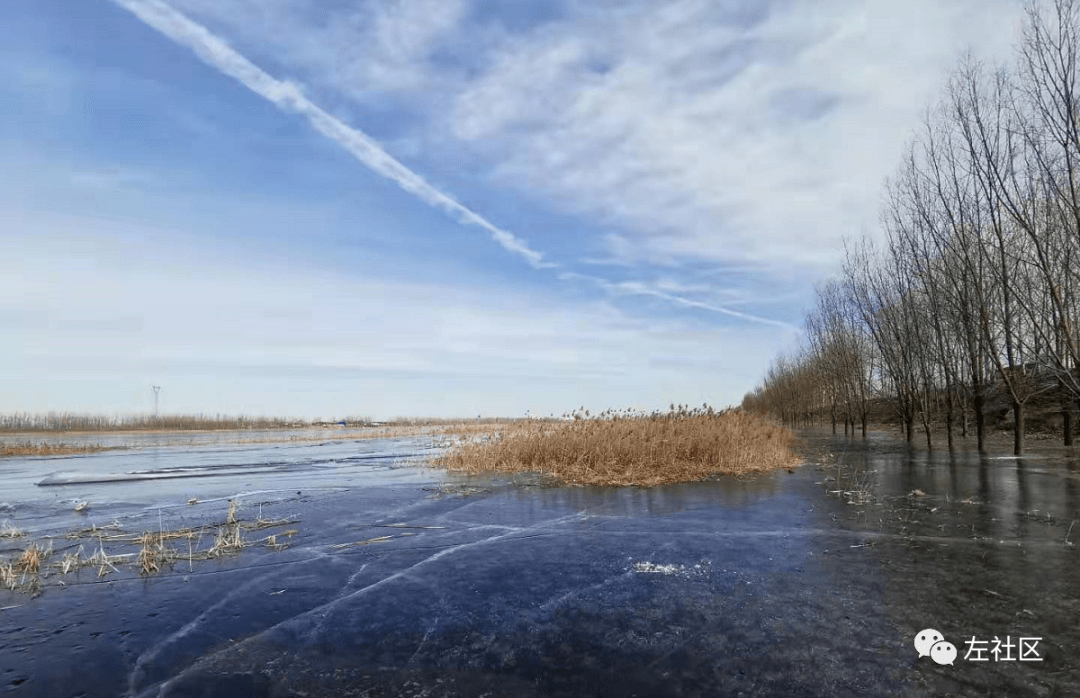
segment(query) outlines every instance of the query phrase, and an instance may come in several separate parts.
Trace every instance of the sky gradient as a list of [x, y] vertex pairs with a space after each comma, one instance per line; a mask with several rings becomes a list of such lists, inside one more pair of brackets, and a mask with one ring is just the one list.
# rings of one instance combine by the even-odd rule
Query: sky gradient
[[837, 271], [844, 238], [875, 231], [883, 180], [896, 168], [904, 144], [965, 50], [993, 61], [1010, 55], [1022, 13], [1017, 0], [781, 1], [402, 0], [325, 2], [321, 0], [5, 0], [0, 8], [0, 242], [7, 263], [0, 277], [0, 411], [141, 412], [152, 408], [151, 385], [161, 385], [161, 411], [323, 417], [353, 415], [509, 416], [632, 406], [648, 410], [674, 403], [732, 405], [759, 381], [774, 354], [795, 342], [815, 284]]

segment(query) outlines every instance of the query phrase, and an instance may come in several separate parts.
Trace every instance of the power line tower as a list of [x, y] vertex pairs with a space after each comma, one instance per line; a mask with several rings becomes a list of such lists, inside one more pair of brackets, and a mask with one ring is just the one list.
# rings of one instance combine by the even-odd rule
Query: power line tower
[[154, 416], [157, 417], [158, 416], [159, 394], [161, 387], [159, 386], [152, 386], [152, 390], [154, 395]]

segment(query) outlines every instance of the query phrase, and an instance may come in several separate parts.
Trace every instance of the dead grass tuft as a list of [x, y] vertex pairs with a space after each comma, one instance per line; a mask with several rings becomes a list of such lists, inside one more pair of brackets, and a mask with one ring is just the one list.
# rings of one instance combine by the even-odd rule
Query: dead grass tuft
[[230, 553], [238, 552], [246, 546], [246, 542], [244, 541], [242, 528], [239, 524], [235, 524], [218, 527], [216, 537], [213, 545], [207, 552], [207, 557], [218, 557]]
[[146, 532], [139, 538], [140, 548], [136, 564], [140, 573], [147, 575], [159, 571], [167, 560], [168, 555], [164, 547], [163, 537], [159, 534], [155, 534], [151, 532]]
[[31, 543], [23, 552], [19, 558], [15, 561], [15, 570], [24, 576], [28, 575], [35, 576], [39, 574], [43, 560], [50, 554], [52, 548], [46, 549], [36, 543]]
[[[124, 569], [133, 569], [142, 576], [162, 573], [177, 563], [186, 560], [192, 572], [196, 561], [204, 561], [239, 552], [247, 547], [260, 544], [271, 551], [281, 551], [290, 547], [286, 541], [299, 533], [298, 529], [286, 529], [259, 539], [247, 540], [244, 532], [282, 527], [299, 522], [296, 518], [263, 518], [261, 508], [257, 520], [244, 522], [238, 517], [236, 501], [230, 501], [226, 522], [188, 528], [168, 529], [162, 524], [159, 511], [159, 529], [137, 535], [123, 531], [118, 522], [103, 526], [94, 525], [69, 533], [65, 538], [77, 540], [87, 537], [94, 539], [95, 553], [87, 558], [82, 544], [71, 543], [68, 548], [78, 544], [78, 549], [64, 554], [58, 561], [48, 562], [53, 551], [51, 538], [46, 546], [40, 543], [30, 543], [15, 560], [0, 560], [0, 587], [36, 595], [43, 590], [43, 581], [52, 570], [66, 575], [86, 567], [95, 567], [99, 578]], [[113, 546], [118, 545], [134, 551], [110, 554], [103, 549], [106, 542]], [[211, 547], [200, 547], [203, 535], [212, 531], [216, 532]], [[22, 532], [7, 526], [10, 537], [21, 536]], [[66, 586], [61, 579], [55, 585]]]
[[577, 411], [559, 420], [526, 420], [499, 426], [496, 433], [459, 439], [447, 454], [436, 460], [436, 464], [458, 472], [537, 472], [570, 483], [597, 485], [635, 485], [648, 486], [705, 479], [716, 474], [743, 474], [797, 466], [800, 460], [792, 450], [796, 437], [789, 431], [750, 414], [733, 410], [716, 411], [706, 405], [695, 409], [672, 405], [669, 412], [642, 413], [610, 410], [592, 418], [588, 411]]
[[264, 541], [265, 547], [277, 551], [281, 551], [290, 547], [288, 543], [279, 542], [277, 539], [279, 535], [290, 537], [297, 531], [286, 531], [281, 534], [268, 535]]
[[18, 577], [13, 563], [9, 561], [0, 562], [0, 587], [13, 590], [18, 586]]
[[109, 556], [104, 550], [103, 545], [99, 544], [99, 549], [94, 555], [87, 559], [87, 564], [98, 567], [98, 577], [104, 577], [111, 572], [117, 572], [118, 570], [113, 563], [121, 560], [124, 556], [117, 555], [115, 556]]
[[83, 546], [81, 546], [75, 551], [64, 555], [58, 565], [61, 573], [65, 575], [78, 570], [82, 563]]

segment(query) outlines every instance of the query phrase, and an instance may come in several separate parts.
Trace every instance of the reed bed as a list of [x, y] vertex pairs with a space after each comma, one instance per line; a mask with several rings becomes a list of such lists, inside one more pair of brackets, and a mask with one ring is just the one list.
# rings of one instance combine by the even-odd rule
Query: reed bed
[[[273, 434], [261, 433], [230, 436], [215, 435], [206, 443], [235, 445], [248, 444], [320, 442], [330, 440], [363, 440], [397, 438], [435, 434], [457, 434], [490, 431], [491, 425], [472, 422], [453, 422], [446, 425], [348, 428], [337, 427], [330, 430], [319, 427], [302, 427], [300, 433]], [[156, 439], [152, 442], [142, 443], [133, 435], [128, 443], [120, 444], [87, 443], [83, 444], [45, 441], [35, 441], [31, 439], [7, 440], [0, 429], [0, 458], [11, 457], [59, 456], [94, 453], [113, 450], [128, 450], [143, 447], [194, 446], [189, 437]]]
[[92, 453], [110, 450], [116, 450], [125, 448], [124, 446], [97, 444], [74, 444], [26, 441], [16, 442], [0, 442], [0, 458], [7, 457], [52, 456]]
[[462, 437], [435, 463], [452, 471], [467, 472], [539, 473], [569, 483], [592, 485], [630, 485], [647, 486], [700, 480], [722, 474], [741, 475], [780, 468], [794, 468], [801, 461], [792, 449], [796, 439], [790, 431], [750, 414], [734, 410], [717, 411], [707, 405], [694, 409], [672, 405], [669, 412], [642, 413], [610, 410], [592, 418], [588, 411], [577, 411], [559, 420], [526, 420], [500, 426], [488, 435]]

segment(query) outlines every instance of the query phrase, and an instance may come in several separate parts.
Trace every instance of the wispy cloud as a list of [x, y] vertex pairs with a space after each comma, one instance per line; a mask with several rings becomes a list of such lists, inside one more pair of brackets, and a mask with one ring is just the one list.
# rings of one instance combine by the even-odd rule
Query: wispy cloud
[[[544, 18], [508, 23], [475, 0], [404, 0], [390, 4], [349, 0], [327, 10], [313, 0], [176, 0], [176, 4], [244, 43], [253, 53], [312, 80], [312, 89], [366, 106], [391, 94], [398, 114], [392, 137], [425, 144], [423, 157], [460, 162], [499, 186], [584, 220], [581, 253], [561, 256], [562, 269], [584, 264], [675, 267], [688, 261], [728, 267], [751, 263], [765, 269], [795, 269], [803, 279], [831, 272], [839, 260], [841, 239], [875, 227], [881, 181], [894, 167], [903, 142], [962, 51], [973, 44], [981, 55], [1001, 56], [1010, 50], [1021, 9], [1015, 0], [912, 0], [908, 2], [829, 0], [734, 2], [628, 0], [616, 4], [566, 0]], [[529, 3], [509, 3], [499, 13], [529, 15]], [[782, 286], [793, 276], [785, 271], [772, 279]]]
[[[764, 369], [769, 356], [758, 347], [780, 345], [779, 332], [757, 327], [718, 328], [699, 320], [630, 317], [605, 303], [567, 301], [511, 290], [493, 295], [487, 287], [380, 278], [376, 264], [345, 276], [289, 264], [235, 266], [217, 247], [192, 248], [170, 230], [142, 234], [142, 224], [64, 216], [32, 217], [12, 241], [20, 252], [20, 266], [0, 278], [0, 314], [9, 340], [0, 347], [0, 378], [6, 382], [0, 409], [43, 409], [40, 376], [67, 383], [65, 398], [86, 387], [88, 404], [112, 404], [130, 410], [127, 394], [140, 393], [142, 384], [163, 384], [170, 393], [170, 410], [237, 409], [237, 396], [264, 401], [256, 411], [314, 414], [337, 412], [484, 414], [558, 411], [579, 404], [602, 407], [641, 401], [655, 408], [670, 402], [725, 401], [745, 388], [746, 377]], [[198, 283], [192, 283], [192, 269], [198, 269]]]
[[462, 223], [477, 226], [491, 234], [492, 238], [505, 249], [524, 258], [532, 266], [538, 268], [552, 266], [542, 260], [542, 255], [510, 232], [496, 225], [431, 185], [420, 176], [394, 158], [363, 132], [344, 123], [307, 99], [295, 84], [272, 77], [206, 29], [158, 0], [112, 0], [118, 5], [128, 10], [141, 20], [177, 43], [191, 48], [200, 59], [236, 80], [281, 109], [305, 116], [314, 128], [346, 149], [359, 161], [378, 174], [391, 180], [429, 205], [445, 211]]
[[[562, 272], [560, 278], [567, 281], [578, 280], [589, 282], [603, 289], [609, 294], [615, 296], [633, 295], [654, 297], [682, 307], [704, 310], [747, 321], [781, 328], [798, 333], [802, 331], [797, 326], [784, 322], [710, 303], [691, 299], [671, 292], [672, 282], [662, 280], [653, 284], [637, 281], [612, 282], [602, 278], [576, 272]], [[679, 284], [676, 288], [678, 292], [687, 293], [693, 290]]]
[[435, 124], [467, 145], [491, 167], [493, 180], [545, 198], [565, 211], [594, 218], [622, 231], [606, 237], [612, 259], [662, 264], [686, 260], [712, 260], [726, 265], [751, 260], [827, 272], [839, 261], [841, 238], [875, 225], [881, 181], [895, 167], [902, 143], [967, 44], [986, 56], [1008, 52], [1020, 6], [1012, 0], [912, 0], [908, 2], [829, 0], [754, 3], [754, 16], [732, 16], [731, 8], [752, 5], [682, 0], [661, 3], [629, 1], [613, 12], [591, 3], [573, 3], [566, 19], [538, 31], [508, 37], [491, 55], [480, 74], [463, 81], [446, 119]]
[[[295, 83], [274, 78], [201, 25], [159, 0], [112, 0], [176, 43], [190, 47], [201, 59], [283, 110], [304, 115], [316, 130], [345, 148], [370, 169], [391, 180], [429, 205], [441, 209], [455, 217], [459, 222], [486, 230], [503, 248], [522, 257], [535, 268], [558, 268], [557, 264], [543, 261], [542, 254], [508, 231], [498, 226], [431, 185], [421, 176], [393, 157], [369, 136], [332, 115], [309, 100]], [[679, 296], [662, 289], [634, 290], [635, 295], [649, 295], [678, 306], [708, 311], [752, 322], [789, 328], [786, 323]], [[400, 50], [410, 55], [409, 61], [416, 62], [417, 47], [428, 44], [437, 28], [429, 28], [399, 38]], [[401, 32], [401, 18], [385, 15], [381, 27], [382, 43], [387, 45], [386, 33]], [[610, 291], [617, 287], [610, 282], [598, 279], [601, 286]], [[416, 12], [407, 12], [406, 17], [415, 19]], [[450, 22], [444, 21], [438, 25], [444, 27]]]

